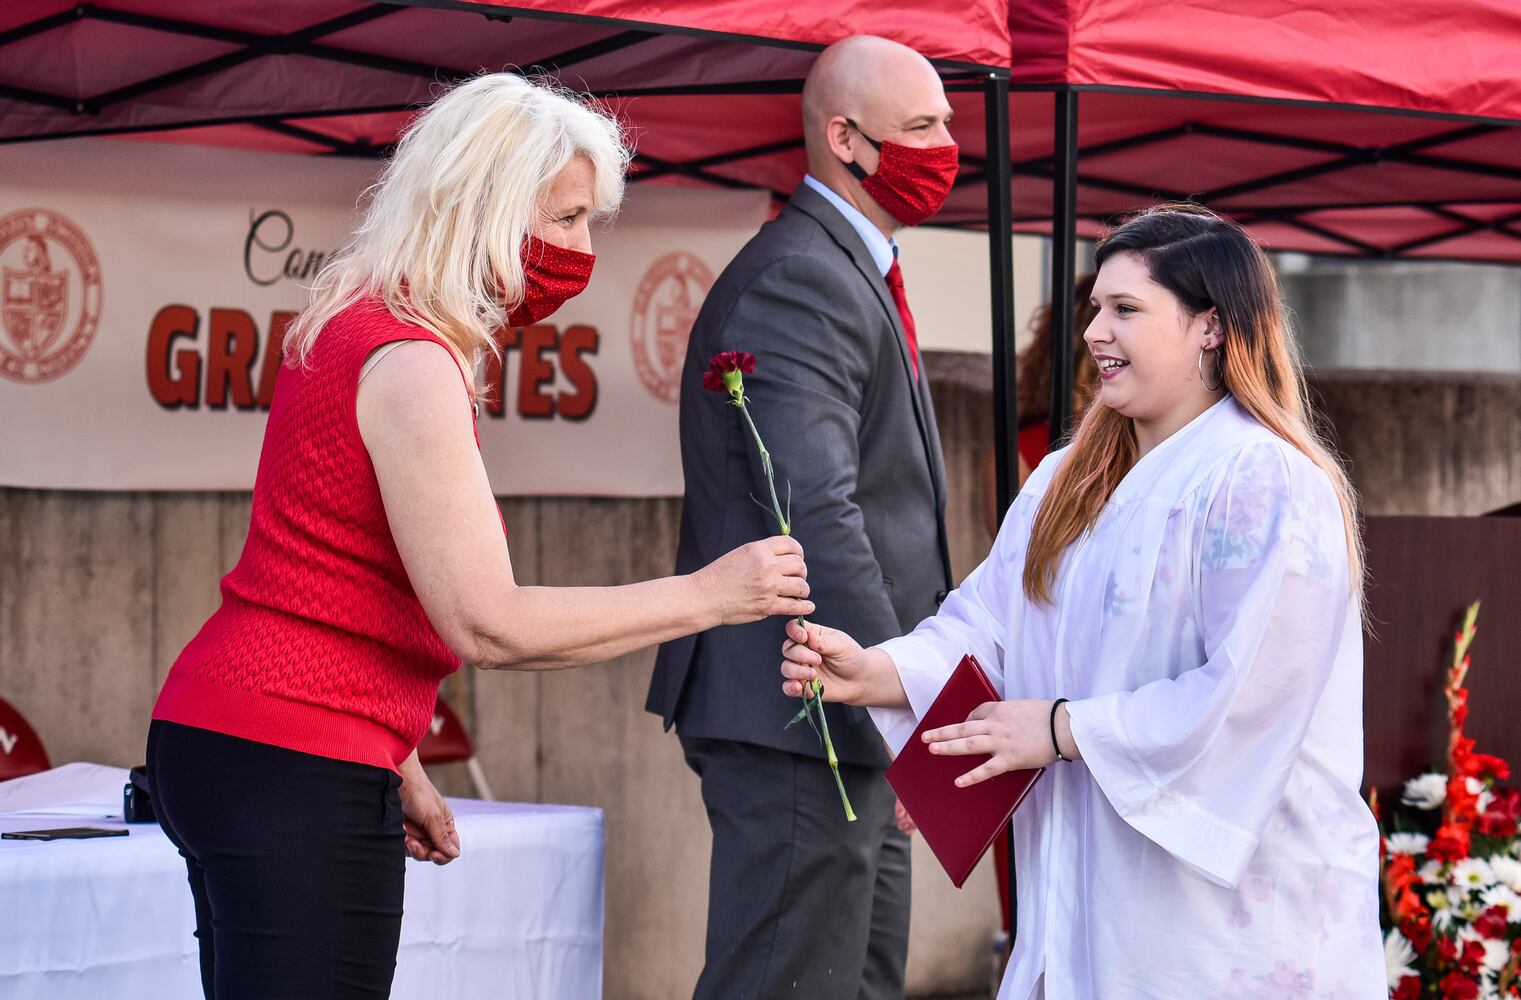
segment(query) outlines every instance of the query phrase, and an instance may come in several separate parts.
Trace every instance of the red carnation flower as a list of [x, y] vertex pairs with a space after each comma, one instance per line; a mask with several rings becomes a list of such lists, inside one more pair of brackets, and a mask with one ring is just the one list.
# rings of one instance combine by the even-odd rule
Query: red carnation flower
[[1459, 961], [1460, 968], [1471, 975], [1478, 976], [1482, 968], [1485, 952], [1484, 947], [1479, 941], [1470, 941], [1465, 942]]
[[732, 392], [734, 388], [730, 383], [735, 379], [735, 373], [752, 374], [756, 367], [756, 359], [749, 353], [737, 351], [724, 351], [711, 357], [709, 368], [703, 373], [702, 382], [705, 389], [720, 392]]
[[1480, 833], [1494, 838], [1513, 838], [1521, 831], [1521, 791], [1514, 788], [1501, 788], [1493, 791], [1492, 800], [1487, 811], [1479, 817], [1475, 825]]
[[1475, 826], [1478, 832], [1486, 836], [1497, 838], [1512, 838], [1516, 836], [1521, 826], [1515, 818], [1492, 811], [1480, 816], [1476, 822]]
[[1452, 972], [1442, 979], [1440, 985], [1441, 996], [1446, 1000], [1477, 1000], [1479, 989], [1477, 980], [1458, 972]]
[[1467, 827], [1460, 824], [1449, 823], [1441, 826], [1431, 840], [1427, 849], [1428, 856], [1444, 861], [1451, 862], [1460, 860], [1468, 856], [1470, 848], [1470, 835]]
[[1484, 911], [1473, 923], [1474, 930], [1483, 937], [1501, 940], [1506, 938], [1508, 918], [1506, 908], [1499, 906], [1493, 906]]
[[1494, 790], [1489, 812], [1521, 819], [1521, 790], [1514, 788], [1503, 788]]
[[1415, 914], [1407, 920], [1401, 920], [1400, 925], [1401, 932], [1412, 944], [1418, 953], [1425, 953], [1431, 945], [1433, 937], [1431, 914], [1423, 911]]

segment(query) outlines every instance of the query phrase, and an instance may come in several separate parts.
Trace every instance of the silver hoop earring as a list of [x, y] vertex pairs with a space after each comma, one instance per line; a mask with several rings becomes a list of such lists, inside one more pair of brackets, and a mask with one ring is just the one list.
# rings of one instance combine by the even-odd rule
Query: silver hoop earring
[[1200, 380], [1206, 391], [1213, 392], [1218, 391], [1223, 384], [1223, 359], [1217, 355], [1217, 382], [1212, 387], [1205, 378], [1203, 366], [1204, 357], [1206, 353], [1216, 353], [1201, 348], [1197, 364]]

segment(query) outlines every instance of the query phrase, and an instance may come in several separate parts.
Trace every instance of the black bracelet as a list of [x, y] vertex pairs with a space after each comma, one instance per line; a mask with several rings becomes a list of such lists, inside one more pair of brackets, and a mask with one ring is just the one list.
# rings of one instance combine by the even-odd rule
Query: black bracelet
[[1071, 762], [1071, 758], [1066, 757], [1061, 750], [1057, 738], [1055, 721], [1058, 708], [1069, 700], [1065, 698], [1058, 698], [1053, 702], [1050, 718], [1050, 732], [1052, 745], [1058, 761]]

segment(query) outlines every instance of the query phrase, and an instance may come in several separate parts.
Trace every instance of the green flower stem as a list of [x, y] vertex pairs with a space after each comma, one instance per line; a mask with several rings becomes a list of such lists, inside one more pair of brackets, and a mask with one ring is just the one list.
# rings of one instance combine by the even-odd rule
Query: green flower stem
[[774, 470], [771, 457], [748, 411], [743, 394], [735, 396], [735, 405], [739, 408], [756, 443], [766, 476], [772, 504], [772, 512], [783, 536], [791, 536], [791, 526], [783, 513], [774, 484]]
[[822, 698], [822, 686], [819, 681], [815, 680], [809, 683], [813, 692], [827, 757], [846, 814], [847, 822], [855, 822], [857, 818], [850, 803], [839, 769], [839, 762], [832, 744]]
[[[839, 764], [829, 731], [822, 695], [822, 685], [816, 678], [804, 688], [804, 714], [812, 706], [817, 716], [817, 726], [848, 822], [855, 822], [857, 818], [849, 799], [839, 769]], [[741, 412], [758, 449], [770, 494], [773, 515], [783, 536], [791, 536], [791, 526], [781, 507], [774, 480], [774, 469], [771, 456], [748, 410], [742, 389], [731, 389], [732, 402]], [[806, 620], [800, 617], [795, 620], [806, 629]]]

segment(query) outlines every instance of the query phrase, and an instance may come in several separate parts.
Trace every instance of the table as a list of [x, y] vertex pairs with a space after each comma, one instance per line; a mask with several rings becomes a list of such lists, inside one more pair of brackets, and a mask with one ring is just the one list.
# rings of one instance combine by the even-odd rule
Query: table
[[[105, 997], [195, 1000], [201, 996], [192, 904], [183, 861], [156, 824], [122, 824], [120, 798], [126, 770], [78, 764], [0, 785], [0, 831], [82, 826], [126, 828], [130, 836], [95, 840], [43, 842], [0, 840], [0, 997], [15, 1000], [95, 1000]], [[451, 799], [463, 848], [463, 856], [445, 867], [408, 861], [404, 919], [392, 997], [398, 1000], [456, 997], [513, 1000], [598, 1000], [602, 996], [604, 848], [603, 815], [598, 809]], [[21, 782], [33, 782], [26, 795], [8, 795]]]

